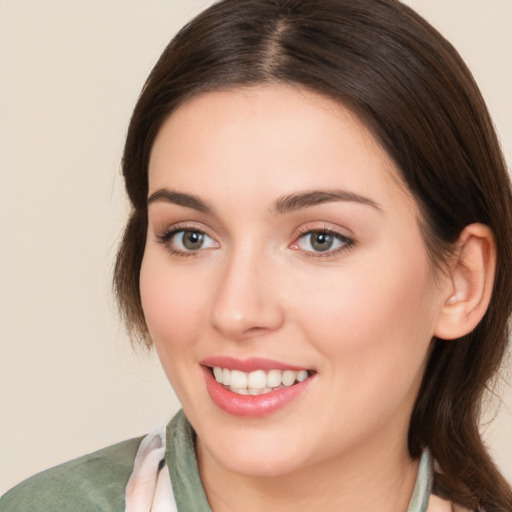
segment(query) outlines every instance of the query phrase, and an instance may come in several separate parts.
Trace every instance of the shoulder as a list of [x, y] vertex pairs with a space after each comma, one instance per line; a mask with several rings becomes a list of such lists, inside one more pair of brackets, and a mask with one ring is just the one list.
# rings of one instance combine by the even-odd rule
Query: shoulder
[[54, 512], [58, 511], [67, 512], [123, 511], [125, 488], [133, 468], [133, 463], [141, 438], [135, 438], [100, 450], [42, 472], [24, 481], [5, 494], [0, 500], [0, 512]]

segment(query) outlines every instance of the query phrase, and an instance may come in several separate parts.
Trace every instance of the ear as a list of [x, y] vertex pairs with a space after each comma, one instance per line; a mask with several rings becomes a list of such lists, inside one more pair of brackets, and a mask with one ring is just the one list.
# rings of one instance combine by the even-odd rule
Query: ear
[[490, 228], [482, 224], [470, 224], [462, 231], [456, 244], [455, 256], [450, 266], [449, 277], [450, 281], [447, 296], [445, 300], [436, 325], [435, 336], [442, 339], [455, 339], [470, 333], [477, 325], [484, 315], [488, 307], [492, 293], [496, 266], [496, 245], [494, 236]]

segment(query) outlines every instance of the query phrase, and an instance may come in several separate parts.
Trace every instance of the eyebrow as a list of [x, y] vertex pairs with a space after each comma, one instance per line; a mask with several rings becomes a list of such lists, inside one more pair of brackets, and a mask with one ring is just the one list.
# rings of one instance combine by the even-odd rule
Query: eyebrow
[[147, 201], [148, 206], [151, 204], [158, 202], [163, 202], [170, 203], [194, 209], [204, 213], [209, 213], [213, 212], [213, 208], [207, 203], [198, 197], [193, 195], [169, 190], [164, 188], [157, 190], [150, 195]]
[[[314, 190], [294, 193], [283, 197], [276, 200], [273, 206], [272, 211], [282, 214], [291, 212], [330, 202], [353, 202], [373, 207], [382, 212], [381, 206], [373, 200], [367, 197], [345, 190], [333, 189], [335, 190]], [[186, 207], [205, 213], [213, 213], [213, 207], [195, 195], [174, 191], [164, 188], [157, 190], [150, 195], [147, 201], [148, 205], [158, 202], [164, 202]]]
[[277, 213], [286, 213], [314, 206], [325, 203], [334, 202], [354, 202], [373, 207], [382, 212], [381, 206], [373, 200], [369, 198], [349, 191], [337, 189], [330, 190], [315, 190], [296, 193], [281, 198], [276, 201], [274, 208]]

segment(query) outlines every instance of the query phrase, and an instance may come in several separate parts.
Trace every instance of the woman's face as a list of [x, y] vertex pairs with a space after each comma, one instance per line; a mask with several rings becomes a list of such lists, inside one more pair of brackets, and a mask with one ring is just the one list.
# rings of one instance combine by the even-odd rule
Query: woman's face
[[434, 278], [418, 225], [418, 209], [401, 183], [393, 163], [358, 119], [340, 104], [311, 92], [286, 86], [263, 86], [207, 93], [189, 100], [170, 116], [156, 137], [149, 164], [149, 227], [140, 280], [143, 309], [159, 358], [198, 436], [199, 458], [230, 471], [252, 475], [278, 475], [320, 464], [339, 464], [375, 453], [405, 452], [408, 422], [423, 373], [437, 318], [449, 293], [448, 277]]

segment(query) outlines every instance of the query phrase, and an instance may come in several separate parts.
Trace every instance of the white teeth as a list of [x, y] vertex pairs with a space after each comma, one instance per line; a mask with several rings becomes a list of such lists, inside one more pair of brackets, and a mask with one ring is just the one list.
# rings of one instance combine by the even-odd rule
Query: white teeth
[[308, 376], [308, 374], [306, 370], [302, 370], [298, 372], [297, 373], [297, 381], [300, 382], [304, 381]]
[[257, 395], [264, 394], [268, 393], [272, 391], [272, 389], [266, 387], [262, 389], [255, 389], [249, 388], [248, 390], [248, 394], [256, 396]]
[[230, 384], [232, 387], [242, 389], [246, 389], [247, 387], [248, 376], [247, 373], [237, 370], [232, 370], [231, 373], [231, 377]]
[[274, 387], [278, 387], [281, 383], [282, 375], [282, 371], [278, 370], [270, 370], [267, 375], [267, 386], [272, 388]]
[[214, 375], [217, 382], [222, 383], [223, 381], [223, 370], [219, 367], [214, 367], [213, 370]]
[[231, 391], [238, 394], [244, 395], [248, 395], [249, 393], [250, 392], [246, 389], [248, 388], [239, 388], [232, 386], [229, 387], [230, 391]]
[[291, 386], [295, 381], [297, 376], [297, 372], [296, 371], [288, 370], [284, 370], [282, 378], [282, 382], [284, 386]]
[[298, 371], [273, 369], [267, 372], [263, 370], [258, 370], [248, 373], [238, 370], [231, 370], [219, 367], [213, 367], [213, 373], [216, 381], [222, 384], [234, 393], [248, 395], [256, 395], [268, 393], [278, 388], [291, 386], [297, 382], [301, 382], [307, 379], [309, 375], [307, 370], [302, 370]]
[[249, 373], [247, 387], [255, 389], [264, 389], [267, 385], [267, 379], [264, 370], [257, 370]]

